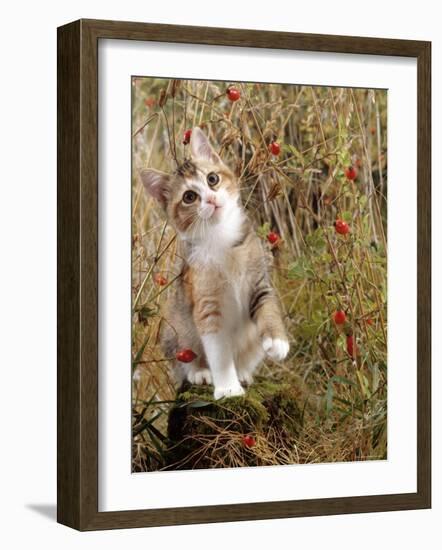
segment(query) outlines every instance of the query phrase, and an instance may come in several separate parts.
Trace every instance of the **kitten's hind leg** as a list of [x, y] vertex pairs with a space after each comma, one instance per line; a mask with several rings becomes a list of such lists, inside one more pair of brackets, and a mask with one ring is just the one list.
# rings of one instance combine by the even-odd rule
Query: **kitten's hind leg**
[[253, 382], [253, 376], [257, 368], [263, 359], [264, 355], [263, 351], [260, 346], [257, 346], [252, 349], [246, 351], [242, 351], [239, 356], [236, 362], [238, 374], [239, 379], [242, 384], [246, 386], [250, 386]]
[[205, 366], [201, 366], [198, 361], [194, 361], [191, 363], [186, 365], [187, 372], [186, 377], [188, 381], [192, 384], [197, 385], [208, 385], [212, 384], [212, 375], [209, 369]]
[[244, 369], [240, 369], [239, 371], [238, 369], [238, 374], [239, 380], [242, 385], [247, 387], [252, 385], [253, 381], [253, 372], [252, 370]]

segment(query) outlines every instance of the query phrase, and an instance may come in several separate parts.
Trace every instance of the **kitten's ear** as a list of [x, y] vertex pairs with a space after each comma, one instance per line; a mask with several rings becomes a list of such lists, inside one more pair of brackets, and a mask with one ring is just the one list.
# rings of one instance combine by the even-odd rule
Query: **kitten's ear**
[[196, 160], [201, 159], [199, 160], [208, 161], [214, 163], [222, 163], [221, 159], [212, 147], [208, 139], [204, 133], [199, 127], [195, 127], [192, 131], [190, 145], [191, 143], [191, 147], [192, 157]]
[[165, 206], [169, 198], [170, 192], [170, 179], [168, 174], [154, 169], [146, 169], [141, 172], [141, 180], [147, 192], [159, 202], [163, 206]]

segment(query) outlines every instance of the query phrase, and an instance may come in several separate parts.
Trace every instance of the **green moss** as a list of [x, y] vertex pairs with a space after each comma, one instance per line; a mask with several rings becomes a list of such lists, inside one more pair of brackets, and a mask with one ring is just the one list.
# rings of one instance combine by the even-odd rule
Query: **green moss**
[[[260, 380], [247, 390], [244, 396], [218, 400], [213, 399], [211, 386], [191, 386], [178, 393], [175, 404], [169, 413], [168, 430], [169, 445], [166, 455], [167, 467], [171, 469], [187, 469], [217, 467], [248, 466], [271, 463], [272, 448], [292, 445], [299, 433], [301, 417], [293, 388], [289, 385]], [[252, 435], [257, 444], [250, 447], [244, 444], [244, 435]]]

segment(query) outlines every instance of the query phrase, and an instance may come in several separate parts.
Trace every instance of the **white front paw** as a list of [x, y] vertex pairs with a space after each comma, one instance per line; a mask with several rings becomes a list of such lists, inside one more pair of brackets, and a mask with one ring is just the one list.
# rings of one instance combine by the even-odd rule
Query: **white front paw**
[[216, 387], [214, 393], [214, 397], [216, 400], [220, 399], [224, 397], [229, 397], [240, 396], [245, 394], [245, 392], [241, 385], [238, 383], [237, 385], [226, 387]]
[[210, 370], [207, 368], [196, 367], [194, 368], [190, 368], [187, 377], [188, 381], [192, 384], [197, 385], [202, 385], [206, 384], [208, 385], [212, 384], [212, 376]]
[[276, 338], [266, 337], [263, 341], [262, 345], [264, 350], [269, 357], [274, 360], [279, 361], [283, 360], [287, 355], [290, 347], [288, 341], [284, 339]]

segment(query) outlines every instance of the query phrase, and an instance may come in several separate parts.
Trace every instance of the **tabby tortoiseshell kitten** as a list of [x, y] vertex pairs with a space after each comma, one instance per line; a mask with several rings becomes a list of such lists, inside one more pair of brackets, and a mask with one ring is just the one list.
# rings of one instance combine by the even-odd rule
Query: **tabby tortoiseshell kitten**
[[243, 387], [252, 383], [254, 371], [266, 355], [275, 360], [283, 360], [288, 353], [289, 345], [281, 316], [280, 307], [269, 275], [270, 259], [241, 205], [237, 179], [214, 150], [200, 128], [194, 128], [191, 135], [191, 160], [187, 160], [171, 175], [151, 169], [142, 171], [141, 176], [146, 191], [160, 202], [178, 235], [179, 247], [177, 257], [180, 264], [177, 268], [181, 274], [174, 285], [174, 292], [169, 298], [161, 344], [166, 356], [174, 356], [178, 350], [190, 348], [198, 355], [192, 363], [177, 362], [174, 369], [178, 384], [187, 380], [193, 384], [213, 384], [215, 399], [245, 394]]

